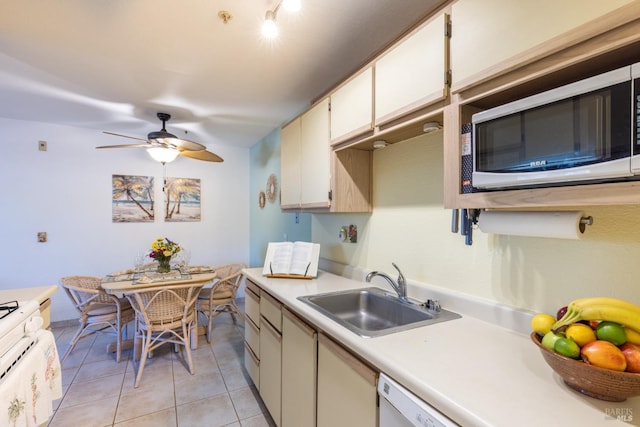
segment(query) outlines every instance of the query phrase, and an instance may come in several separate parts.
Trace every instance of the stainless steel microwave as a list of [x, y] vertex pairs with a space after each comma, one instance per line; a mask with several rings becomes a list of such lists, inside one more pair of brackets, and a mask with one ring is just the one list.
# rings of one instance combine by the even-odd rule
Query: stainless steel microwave
[[472, 186], [486, 190], [562, 185], [635, 179], [640, 179], [640, 63], [637, 63], [474, 114], [472, 118], [473, 158]]

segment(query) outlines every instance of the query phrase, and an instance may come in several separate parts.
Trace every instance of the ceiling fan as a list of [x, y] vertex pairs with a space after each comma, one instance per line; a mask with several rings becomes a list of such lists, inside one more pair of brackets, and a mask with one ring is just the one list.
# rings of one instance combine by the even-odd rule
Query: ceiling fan
[[171, 118], [170, 114], [159, 112], [157, 114], [158, 119], [162, 121], [162, 130], [148, 133], [147, 139], [129, 136], [106, 131], [103, 133], [146, 142], [143, 144], [125, 144], [105, 146], [98, 146], [97, 149], [110, 148], [146, 148], [153, 159], [163, 163], [171, 162], [179, 156], [183, 156], [198, 160], [213, 162], [223, 162], [223, 159], [214, 153], [207, 151], [205, 145], [180, 138], [166, 131], [165, 126], [166, 122]]

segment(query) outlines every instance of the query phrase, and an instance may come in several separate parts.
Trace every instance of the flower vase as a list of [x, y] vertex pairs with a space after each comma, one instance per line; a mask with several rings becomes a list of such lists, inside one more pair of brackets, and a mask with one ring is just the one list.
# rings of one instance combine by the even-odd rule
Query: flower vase
[[157, 272], [160, 273], [168, 273], [170, 270], [170, 262], [171, 258], [170, 257], [166, 257], [166, 258], [157, 259], [158, 264], [157, 268]]

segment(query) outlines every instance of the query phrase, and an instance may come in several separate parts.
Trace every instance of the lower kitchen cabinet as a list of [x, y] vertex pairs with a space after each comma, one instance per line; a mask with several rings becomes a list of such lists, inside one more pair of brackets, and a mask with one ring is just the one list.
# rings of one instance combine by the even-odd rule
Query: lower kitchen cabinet
[[260, 395], [264, 403], [277, 426], [281, 426], [281, 395], [282, 373], [282, 351], [281, 344], [282, 340], [280, 332], [275, 329], [270, 323], [261, 317], [260, 332], [260, 367], [259, 371], [260, 383]]
[[282, 408], [281, 419], [283, 427], [289, 427], [306, 426], [311, 427], [316, 425], [316, 386], [317, 364], [317, 332], [311, 327], [285, 308], [283, 312], [282, 337]]
[[318, 339], [317, 414], [317, 427], [347, 426], [352, 427], [372, 427], [377, 426], [378, 415], [377, 404], [377, 383], [378, 373], [338, 344], [323, 334], [319, 334]]
[[376, 389], [378, 373], [343, 347], [315, 329], [254, 283], [248, 281], [246, 305], [247, 319], [245, 326], [245, 366], [275, 424], [279, 427], [332, 427], [345, 425], [351, 427], [377, 427], [378, 414]]
[[257, 389], [260, 389], [259, 383], [260, 347], [259, 325], [260, 323], [260, 288], [249, 280], [247, 280], [245, 294], [245, 340], [244, 363], [245, 367]]
[[281, 411], [282, 367], [282, 307], [281, 303], [266, 292], [260, 291], [260, 324], [259, 331], [260, 353], [260, 367], [259, 371], [260, 395], [264, 403], [277, 426], [281, 426]]

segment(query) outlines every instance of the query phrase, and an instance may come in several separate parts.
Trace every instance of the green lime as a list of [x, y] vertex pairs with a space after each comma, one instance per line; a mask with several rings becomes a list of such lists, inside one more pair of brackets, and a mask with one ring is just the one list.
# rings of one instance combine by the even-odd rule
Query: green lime
[[573, 340], [563, 337], [559, 337], [556, 341], [554, 345], [554, 351], [564, 356], [576, 359], [580, 358], [580, 348]]
[[541, 344], [545, 347], [549, 349], [554, 350], [554, 346], [556, 341], [560, 338], [561, 338], [561, 335], [556, 334], [552, 331], [547, 332], [542, 339]]
[[626, 333], [622, 326], [614, 322], [604, 321], [600, 322], [596, 328], [596, 335], [599, 340], [603, 340], [608, 341], [617, 346], [624, 344], [627, 340]]

